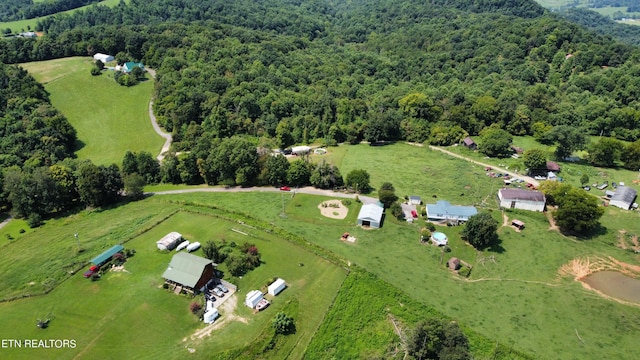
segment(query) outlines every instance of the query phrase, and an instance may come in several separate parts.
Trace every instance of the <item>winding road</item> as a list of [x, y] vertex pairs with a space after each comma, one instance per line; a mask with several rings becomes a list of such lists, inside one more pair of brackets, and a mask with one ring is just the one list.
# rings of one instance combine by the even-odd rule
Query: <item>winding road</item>
[[[158, 124], [155, 116], [153, 112], [153, 96], [149, 103], [149, 117], [151, 121], [152, 125], [154, 129], [157, 134], [165, 139], [165, 142], [157, 158], [158, 161], [162, 161], [164, 159], [165, 155], [169, 150], [172, 142], [172, 135], [163, 131]], [[146, 70], [151, 76], [155, 81], [156, 74], [155, 70], [146, 67]]]

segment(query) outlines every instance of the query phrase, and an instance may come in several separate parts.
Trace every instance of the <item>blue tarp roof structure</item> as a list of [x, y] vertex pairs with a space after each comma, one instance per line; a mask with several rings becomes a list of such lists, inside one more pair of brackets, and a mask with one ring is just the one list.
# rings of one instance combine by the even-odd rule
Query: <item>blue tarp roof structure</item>
[[111, 258], [113, 255], [125, 249], [122, 245], [114, 245], [114, 246], [107, 250], [90, 261], [93, 264], [98, 266], [101, 265]]

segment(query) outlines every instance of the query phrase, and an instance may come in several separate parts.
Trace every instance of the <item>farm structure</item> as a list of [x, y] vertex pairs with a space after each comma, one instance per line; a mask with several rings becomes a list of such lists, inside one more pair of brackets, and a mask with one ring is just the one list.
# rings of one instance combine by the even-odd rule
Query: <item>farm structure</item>
[[466, 137], [462, 140], [462, 144], [469, 149], [474, 150], [477, 148], [477, 145], [471, 137]]
[[165, 271], [162, 276], [169, 283], [180, 287], [189, 292], [195, 293], [202, 290], [214, 277], [214, 269], [217, 265], [210, 260], [185, 252], [179, 252], [173, 256], [168, 267]]
[[472, 206], [466, 206], [452, 205], [449, 201], [441, 200], [434, 204], [426, 204], [427, 217], [429, 221], [444, 222], [456, 225], [461, 222], [465, 222], [472, 216], [477, 214], [477, 209]]
[[91, 260], [90, 262], [96, 266], [99, 267], [105, 263], [112, 258], [115, 254], [120, 252], [124, 250], [124, 247], [121, 245], [114, 245], [114, 246], [107, 250]]
[[550, 172], [554, 172], [557, 173], [561, 171], [561, 168], [559, 164], [555, 162], [551, 161], [547, 161], [546, 164], [546, 170]]
[[420, 196], [412, 195], [413, 196], [409, 196], [409, 204], [414, 205], [419, 205], [423, 202], [422, 201]]
[[519, 189], [510, 189], [500, 189], [498, 192], [498, 196], [500, 203], [500, 207], [504, 208], [517, 209], [542, 212], [545, 209], [546, 199], [543, 193], [539, 191]]
[[630, 209], [632, 205], [633, 205], [637, 195], [637, 191], [631, 187], [625, 186], [619, 186], [611, 197], [609, 204], [620, 208], [626, 210]]
[[171, 232], [163, 237], [163, 238], [156, 242], [158, 249], [163, 250], [173, 250], [182, 239], [182, 235], [180, 233], [176, 232]]
[[132, 62], [127, 62], [122, 66], [121, 70], [126, 73], [130, 73], [133, 69], [137, 67], [145, 71], [144, 66], [142, 63]]
[[250, 308], [254, 309], [263, 298], [263, 293], [258, 290], [251, 290], [246, 296], [245, 301], [245, 305]]
[[278, 279], [268, 286], [268, 294], [272, 296], [276, 296], [277, 295], [286, 288], [286, 284], [284, 280], [280, 278], [278, 278]]
[[96, 53], [93, 57], [94, 60], [99, 60], [103, 63], [108, 63], [106, 62], [114, 61], [114, 56], [106, 54], [100, 53]]
[[291, 148], [291, 153], [297, 155], [303, 155], [308, 154], [311, 150], [312, 149], [308, 146], [296, 146]]
[[384, 210], [383, 207], [377, 204], [366, 204], [362, 206], [358, 215], [358, 225], [365, 226], [369, 226], [373, 228], [379, 228], [381, 225]]

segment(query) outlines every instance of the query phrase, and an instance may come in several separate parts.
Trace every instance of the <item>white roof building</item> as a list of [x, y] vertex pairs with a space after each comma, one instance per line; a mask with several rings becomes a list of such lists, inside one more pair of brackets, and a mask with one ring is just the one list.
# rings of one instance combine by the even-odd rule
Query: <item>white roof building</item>
[[182, 236], [180, 233], [176, 232], [171, 232], [163, 237], [163, 238], [156, 242], [157, 244], [158, 249], [163, 250], [170, 250], [174, 249], [180, 240], [182, 240]]
[[358, 217], [358, 225], [365, 226], [369, 226], [373, 228], [380, 228], [382, 219], [384, 208], [377, 204], [366, 204], [361, 207]]
[[278, 278], [278, 279], [268, 286], [268, 294], [274, 296], [275, 296], [279, 293], [286, 288], [286, 284], [284, 280], [280, 278]]
[[503, 208], [521, 209], [525, 210], [542, 212], [545, 209], [546, 199], [542, 192], [538, 191], [519, 189], [506, 188], [498, 190], [498, 197], [500, 201], [500, 206]]
[[251, 308], [255, 308], [256, 305], [263, 299], [263, 295], [261, 291], [257, 290], [254, 290], [249, 292], [246, 296], [245, 301], [245, 305]]
[[114, 60], [115, 59], [114, 56], [106, 54], [100, 53], [96, 53], [93, 57], [94, 60], [99, 60], [103, 63], [106, 63]]

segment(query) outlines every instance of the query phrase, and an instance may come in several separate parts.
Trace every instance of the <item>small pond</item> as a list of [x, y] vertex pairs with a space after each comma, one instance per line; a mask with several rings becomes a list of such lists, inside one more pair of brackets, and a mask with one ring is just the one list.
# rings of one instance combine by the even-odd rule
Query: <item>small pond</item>
[[619, 272], [613, 271], [598, 271], [586, 277], [582, 280], [591, 287], [609, 296], [629, 302], [640, 303], [640, 280], [629, 277]]

